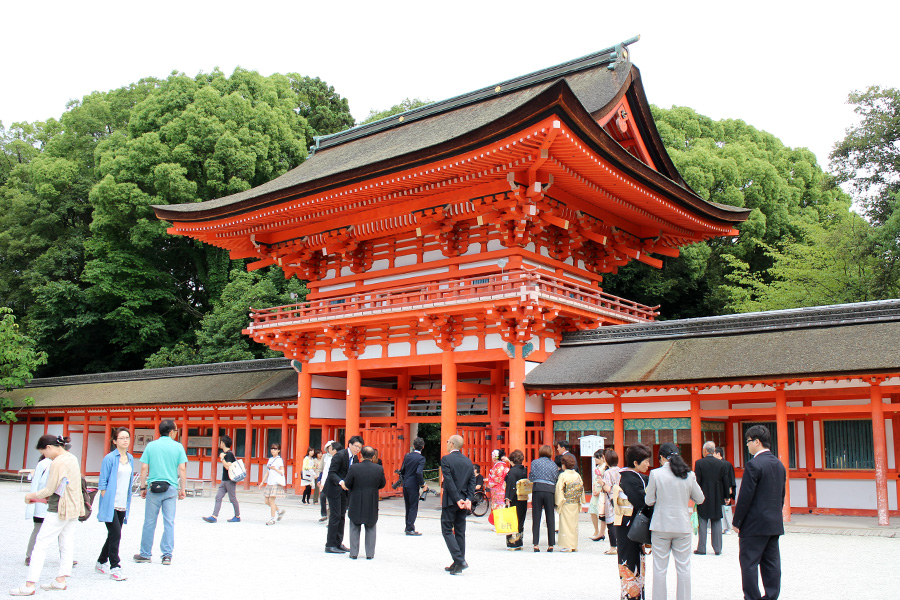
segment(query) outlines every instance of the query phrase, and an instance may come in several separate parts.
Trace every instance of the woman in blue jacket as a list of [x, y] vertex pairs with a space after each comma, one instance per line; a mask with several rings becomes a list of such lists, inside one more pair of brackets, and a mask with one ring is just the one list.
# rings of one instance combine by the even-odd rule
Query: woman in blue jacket
[[108, 531], [108, 536], [104, 544], [96, 565], [96, 570], [101, 573], [109, 573], [112, 580], [122, 581], [128, 578], [121, 573], [119, 551], [122, 527], [127, 521], [132, 496], [131, 491], [134, 468], [134, 458], [128, 451], [130, 444], [130, 434], [127, 428], [121, 427], [113, 431], [112, 439], [115, 449], [103, 458], [99, 481], [99, 507], [97, 511], [98, 520], [105, 523]]

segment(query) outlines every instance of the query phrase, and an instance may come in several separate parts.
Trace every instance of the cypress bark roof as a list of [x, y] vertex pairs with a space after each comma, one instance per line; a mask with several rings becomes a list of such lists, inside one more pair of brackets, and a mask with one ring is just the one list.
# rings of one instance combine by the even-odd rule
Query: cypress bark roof
[[[675, 194], [692, 209], [718, 220], [733, 223], [745, 220], [749, 210], [704, 201], [689, 188], [668, 157], [653, 121], [637, 68], [617, 54], [614, 47], [553, 67], [332, 135], [316, 139], [313, 155], [298, 167], [273, 180], [249, 190], [205, 202], [154, 206], [157, 217], [175, 222], [203, 221], [236, 215], [394, 171], [472, 147], [497, 134], [501, 125], [508, 128], [537, 113], [537, 101], [549, 106], [559, 103], [560, 96], [572, 96], [574, 108], [593, 116], [591, 135], [602, 138], [603, 152], [616, 162], [624, 162], [623, 169], [657, 188], [665, 188], [667, 195]], [[595, 121], [626, 95], [642, 136], [658, 172], [645, 166], [618, 145]]]
[[900, 299], [875, 302], [829, 306], [609, 327], [566, 335], [560, 347], [547, 360], [528, 374], [525, 384], [529, 389], [597, 389], [643, 385], [659, 385], [792, 377], [900, 372]]
[[38, 408], [117, 406], [200, 404], [295, 399], [297, 394], [297, 376], [288, 359], [260, 360], [84, 375], [35, 379], [26, 388], [14, 390], [8, 395], [17, 406], [21, 406], [23, 397], [34, 397]]

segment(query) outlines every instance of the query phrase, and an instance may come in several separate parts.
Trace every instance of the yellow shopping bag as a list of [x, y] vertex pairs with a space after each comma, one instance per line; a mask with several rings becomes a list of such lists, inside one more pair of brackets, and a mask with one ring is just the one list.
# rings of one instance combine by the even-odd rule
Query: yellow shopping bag
[[515, 507], [496, 508], [492, 513], [496, 533], [501, 534], [512, 534], [518, 532], [518, 526], [517, 513]]

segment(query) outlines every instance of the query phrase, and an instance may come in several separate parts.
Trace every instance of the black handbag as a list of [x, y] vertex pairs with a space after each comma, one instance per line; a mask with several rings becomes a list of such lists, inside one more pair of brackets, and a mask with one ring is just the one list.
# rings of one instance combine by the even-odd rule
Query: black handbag
[[627, 534], [628, 539], [638, 544], [647, 545], [651, 543], [650, 525], [651, 519], [643, 510], [633, 517], [633, 518]]

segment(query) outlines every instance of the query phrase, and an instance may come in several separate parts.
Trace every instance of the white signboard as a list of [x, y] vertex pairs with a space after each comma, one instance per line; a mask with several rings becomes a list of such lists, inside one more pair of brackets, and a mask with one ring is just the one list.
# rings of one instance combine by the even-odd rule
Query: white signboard
[[604, 450], [604, 443], [605, 437], [597, 435], [580, 436], [579, 438], [580, 444], [580, 456], [585, 457], [591, 457], [598, 450]]

